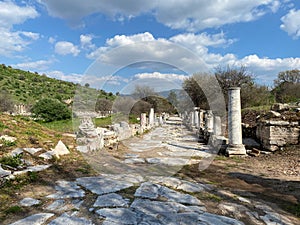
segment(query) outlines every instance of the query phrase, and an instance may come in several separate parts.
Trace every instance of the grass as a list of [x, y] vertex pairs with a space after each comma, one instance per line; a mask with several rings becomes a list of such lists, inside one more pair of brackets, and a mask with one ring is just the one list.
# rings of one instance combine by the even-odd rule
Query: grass
[[8, 156], [0, 158], [0, 163], [5, 166], [5, 165], [8, 166], [15, 168], [17, 168], [17, 167], [22, 165], [23, 163], [21, 159], [21, 155], [18, 155], [14, 156]]
[[64, 133], [73, 133], [78, 129], [79, 125], [79, 119], [71, 119], [67, 120], [63, 120], [50, 122], [40, 122], [41, 125], [49, 129], [57, 131]]

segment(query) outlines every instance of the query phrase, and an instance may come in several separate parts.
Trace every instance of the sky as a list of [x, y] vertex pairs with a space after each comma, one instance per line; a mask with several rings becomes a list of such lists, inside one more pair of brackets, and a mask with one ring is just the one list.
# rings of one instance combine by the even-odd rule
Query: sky
[[183, 80], [195, 73], [212, 73], [218, 67], [236, 67], [245, 66], [255, 79], [256, 83], [267, 85], [271, 88], [279, 72], [294, 69], [300, 69], [300, 0], [282, 0], [163, 0], [134, 0], [30, 0], [26, 1], [0, 0], [0, 63], [21, 69], [36, 72], [55, 78], [84, 84], [88, 83], [94, 87], [114, 92], [129, 92], [135, 85], [145, 84], [159, 91], [180, 87]]

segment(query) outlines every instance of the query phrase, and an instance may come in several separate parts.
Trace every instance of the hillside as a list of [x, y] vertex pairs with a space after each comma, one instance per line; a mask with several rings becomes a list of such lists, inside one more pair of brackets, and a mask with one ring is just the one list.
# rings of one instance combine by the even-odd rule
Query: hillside
[[[11, 96], [16, 103], [23, 103], [27, 105], [30, 105], [42, 98], [54, 98], [63, 101], [73, 98], [77, 88], [81, 85], [69, 82], [47, 77], [45, 74], [41, 75], [27, 71], [24, 71], [19, 69], [15, 69], [9, 66], [2, 64], [0, 67], [0, 86], [2, 91], [7, 91]], [[97, 94], [98, 96], [105, 97], [112, 100], [115, 96], [111, 93], [107, 93], [103, 90], [99, 90]], [[91, 88], [85, 87], [81, 87], [83, 88], [95, 91], [96, 90]]]

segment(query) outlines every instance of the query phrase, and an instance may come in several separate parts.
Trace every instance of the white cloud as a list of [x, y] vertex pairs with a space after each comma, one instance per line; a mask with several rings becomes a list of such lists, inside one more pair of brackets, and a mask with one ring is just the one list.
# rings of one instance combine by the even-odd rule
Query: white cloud
[[[226, 39], [223, 33], [213, 35], [209, 35], [205, 33], [196, 35], [188, 33], [175, 36], [168, 39], [159, 38], [155, 39], [151, 33], [143, 33], [130, 36], [119, 35], [107, 40], [106, 44], [90, 54], [89, 57], [99, 57], [97, 62], [114, 65], [118, 68], [122, 68], [122, 66], [126, 66], [135, 62], [146, 62], [148, 61], [168, 64], [184, 71], [188, 74], [195, 72], [200, 72], [213, 71], [216, 66], [223, 65], [234, 65], [239, 66], [244, 65], [258, 77], [259, 77], [261, 82], [268, 83], [274, 80], [279, 72], [296, 68], [300, 68], [300, 58], [278, 58], [274, 59], [268, 58], [261, 58], [256, 55], [250, 55], [240, 59], [235, 55], [231, 53], [223, 54], [217, 54], [209, 52], [209, 47], [218, 47], [227, 46], [236, 40]], [[153, 73], [142, 73], [137, 75], [139, 78], [146, 77], [150, 78], [155, 76]], [[168, 76], [156, 73], [156, 78], [162, 76]], [[139, 40], [150, 40], [145, 42]], [[172, 79], [171, 74], [169, 78]], [[124, 44], [131, 43], [128, 45]]]
[[62, 72], [63, 71], [58, 71], [57, 70], [53, 71], [50, 71], [44, 72], [47, 76], [53, 78], [61, 80], [63, 80], [75, 83], [81, 83], [81, 82], [84, 77], [84, 75], [80, 74], [69, 74], [67, 75]]
[[13, 25], [22, 23], [29, 19], [33, 19], [37, 17], [39, 15], [37, 11], [32, 7], [30, 6], [26, 6], [22, 7], [18, 5], [11, 1], [1, 1], [0, 4], [0, 27], [10, 29]]
[[188, 76], [180, 74], [174, 74], [166, 73], [154, 72], [152, 73], [141, 73], [134, 75], [134, 78], [141, 79], [161, 79], [177, 81], [182, 81], [188, 77]]
[[21, 31], [13, 32], [4, 28], [0, 28], [0, 34], [1, 32], [0, 39], [0, 55], [2, 55], [8, 57], [12, 56], [14, 52], [20, 52], [25, 50], [29, 44], [30, 44], [35, 40], [39, 39], [39, 34], [30, 32], [23, 32]]
[[299, 38], [300, 36], [300, 10], [297, 10], [293, 9], [289, 11], [289, 13], [282, 17], [281, 20], [284, 23], [282, 24], [281, 24], [280, 28], [288, 33], [288, 35], [292, 36], [295, 38]]
[[39, 34], [31, 32], [25, 31], [13, 31], [13, 26], [17, 24], [21, 24], [27, 20], [36, 18], [39, 14], [37, 12], [33, 7], [29, 6], [19, 6], [11, 1], [0, 1], [0, 34], [1, 32], [0, 39], [0, 55], [4, 56], [9, 57], [13, 56], [13, 53], [23, 51], [30, 43], [40, 38]]
[[55, 51], [57, 54], [64, 55], [72, 54], [73, 56], [77, 56], [80, 52], [80, 51], [77, 46], [76, 47], [73, 43], [65, 41], [60, 41], [55, 44]]
[[29, 62], [19, 63], [11, 66], [13, 67], [25, 70], [37, 70], [39, 71], [48, 69], [50, 65], [55, 61], [51, 59], [49, 60], [42, 60], [31, 62]]
[[92, 35], [86, 35], [82, 34], [81, 36], [80, 34], [80, 39], [81, 47], [84, 49], [94, 49], [95, 47], [96, 46], [92, 43], [93, 37]]
[[238, 0], [224, 1], [220, 0], [216, 1], [198, 0], [171, 0], [157, 1], [149, 0], [139, 1], [133, 0], [121, 1], [101, 0], [103, 1], [93, 0], [88, 0], [84, 1], [78, 0], [39, 0], [39, 2], [45, 5], [50, 15], [57, 17], [66, 19], [73, 23], [79, 23], [80, 19], [91, 14], [100, 13], [108, 16], [114, 19], [121, 21], [125, 18], [129, 19], [144, 13], [152, 14], [158, 21], [172, 28], [193, 31], [214, 27], [219, 27], [226, 24], [230, 24], [240, 22], [245, 22], [254, 20], [271, 11], [276, 12], [279, 7], [279, 1], [269, 0], [256, 0], [242, 1]]

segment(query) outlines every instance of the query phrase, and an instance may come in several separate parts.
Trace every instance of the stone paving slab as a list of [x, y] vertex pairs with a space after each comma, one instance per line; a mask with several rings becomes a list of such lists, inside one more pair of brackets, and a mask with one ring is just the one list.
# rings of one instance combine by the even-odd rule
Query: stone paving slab
[[9, 225], [40, 225], [47, 221], [47, 220], [53, 216], [55, 215], [51, 213], [38, 213], [40, 214], [35, 214], [18, 221], [11, 224]]
[[113, 180], [108, 177], [98, 176], [100, 177], [85, 177], [76, 179], [77, 183], [90, 191], [95, 194], [102, 195], [104, 194], [116, 192], [133, 186], [135, 184], [134, 183], [126, 181], [118, 180]]
[[100, 217], [101, 218], [105, 218], [106, 220], [106, 222], [111, 222], [119, 224], [127, 224], [129, 225], [134, 224], [138, 224], [138, 217], [136, 213], [133, 210], [124, 208], [114, 208], [110, 209], [108, 208], [104, 208], [106, 209], [101, 209], [96, 211], [96, 212]]
[[101, 208], [108, 207], [128, 207], [129, 205], [129, 199], [124, 199], [121, 195], [114, 193], [110, 193], [112, 194], [101, 195], [103, 196], [98, 196], [97, 200], [96, 201], [93, 206], [94, 207], [103, 207]]
[[96, 225], [89, 220], [85, 218], [80, 218], [75, 216], [71, 216], [66, 213], [64, 213], [59, 217], [51, 221], [48, 225]]
[[21, 206], [29, 207], [31, 206], [40, 204], [40, 200], [35, 199], [31, 198], [25, 198], [21, 200], [20, 203]]

